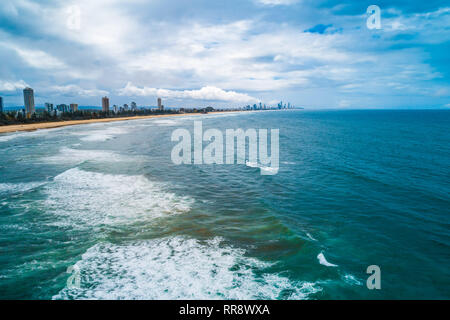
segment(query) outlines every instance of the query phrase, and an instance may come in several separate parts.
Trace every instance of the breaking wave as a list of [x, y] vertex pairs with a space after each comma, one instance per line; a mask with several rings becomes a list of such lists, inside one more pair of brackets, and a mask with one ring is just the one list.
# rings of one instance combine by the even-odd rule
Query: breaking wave
[[132, 223], [137, 221], [148, 220], [166, 215], [183, 213], [189, 211], [193, 200], [187, 197], [178, 196], [164, 190], [164, 185], [150, 181], [143, 176], [114, 175], [85, 171], [75, 168], [66, 171], [54, 178], [54, 183], [47, 185], [45, 189], [47, 196], [44, 204], [46, 209], [60, 218], [56, 224], [77, 227], [97, 226], [115, 224]]
[[65, 288], [52, 298], [57, 299], [212, 299], [307, 299], [309, 295], [321, 290], [316, 284], [307, 282], [296, 282], [278, 274], [269, 273], [265, 270], [272, 264], [245, 256], [244, 250], [222, 245], [220, 237], [204, 242], [182, 237], [173, 237], [161, 239], [144, 241], [121, 245], [102, 243], [88, 249], [77, 264], [80, 270], [81, 283], [80, 288]]
[[321, 252], [322, 253], [318, 254], [317, 258], [319, 261], [319, 263], [325, 266], [330, 267], [339, 267], [337, 266], [339, 265], [333, 264], [327, 261], [323, 253]]
[[112, 151], [100, 150], [88, 150], [74, 149], [66, 147], [62, 147], [58, 153], [54, 155], [43, 158], [42, 160], [49, 163], [60, 164], [70, 164], [74, 165], [82, 163], [87, 161], [104, 162], [110, 163], [111, 162], [130, 161], [136, 158], [134, 158], [116, 153]]
[[83, 141], [90, 142], [101, 142], [113, 139], [120, 135], [128, 133], [128, 132], [129, 131], [122, 127], [111, 127], [102, 130], [84, 131], [74, 133], [74, 135], [80, 136], [84, 136], [79, 140]]
[[35, 189], [47, 183], [48, 182], [41, 181], [39, 182], [19, 183], [0, 183], [0, 194], [5, 194], [22, 193], [30, 191]]

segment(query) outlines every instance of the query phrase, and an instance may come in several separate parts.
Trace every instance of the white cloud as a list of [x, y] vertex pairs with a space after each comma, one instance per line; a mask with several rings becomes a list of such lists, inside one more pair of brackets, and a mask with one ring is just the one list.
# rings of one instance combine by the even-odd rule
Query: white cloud
[[[164, 94], [175, 99], [203, 99], [211, 97], [220, 101], [257, 101], [256, 97], [266, 100], [285, 96], [289, 91], [302, 104], [321, 100], [338, 104], [342, 97], [332, 93], [373, 94], [423, 93], [430, 80], [444, 77], [428, 61], [428, 56], [419, 48], [386, 49], [393, 43], [407, 41], [395, 35], [407, 34], [424, 43], [440, 43], [450, 39], [450, 33], [443, 32], [450, 27], [450, 8], [444, 8], [423, 14], [404, 14], [399, 11], [388, 9], [392, 17], [383, 17], [383, 31], [378, 39], [371, 38], [360, 26], [365, 20], [365, 16], [334, 16], [327, 10], [321, 10], [322, 20], [331, 22], [337, 28], [335, 33], [323, 34], [304, 32], [316, 23], [310, 16], [310, 3], [304, 2], [305, 16], [300, 10], [298, 19], [265, 19], [257, 13], [268, 9], [275, 16], [287, 10], [281, 6], [302, 2], [293, 0], [252, 0], [259, 8], [245, 20], [233, 20], [237, 15], [228, 16], [224, 19], [217, 19], [214, 13], [201, 17], [203, 7], [190, 17], [182, 13], [180, 8], [167, 9], [165, 4], [140, 0], [130, 0], [125, 4], [119, 0], [68, 0], [51, 3], [26, 0], [7, 0], [4, 9], [12, 20], [14, 16], [22, 17], [24, 29], [34, 27], [31, 33], [15, 35], [13, 30], [0, 30], [0, 46], [9, 44], [9, 50], [0, 51], [1, 56], [10, 57], [13, 50], [22, 60], [18, 69], [13, 66], [16, 59], [3, 66], [7, 74], [16, 74], [16, 79], [24, 79], [36, 88], [66, 95], [96, 96], [106, 94], [106, 90], [86, 89], [72, 85], [66, 86], [60, 84], [75, 83], [86, 88], [100, 87], [110, 91], [133, 95]], [[68, 27], [69, 15], [67, 8], [75, 4], [81, 11], [80, 30]], [[445, 96], [445, 92], [434, 88], [425, 92], [430, 96]], [[123, 83], [133, 81], [124, 88]], [[165, 91], [157, 88], [172, 88]]]
[[24, 81], [22, 80], [19, 81], [14, 82], [8, 81], [0, 81], [0, 91], [12, 91], [21, 90], [25, 88], [30, 86]]
[[0, 10], [9, 15], [17, 17], [18, 15], [18, 11], [16, 7], [14, 5], [10, 0], [4, 0], [3, 4], [2, 2], [2, 7]]
[[16, 51], [21, 58], [27, 63], [31, 66], [36, 68], [43, 69], [56, 69], [65, 67], [64, 63], [58, 59], [50, 55], [43, 51], [37, 50], [28, 50], [19, 48], [15, 48]]
[[442, 7], [444, 8], [440, 8], [437, 10], [429, 12], [415, 14], [415, 16], [428, 18], [433, 17], [438, 17], [442, 15], [449, 14], [450, 14], [450, 7]]
[[104, 90], [94, 89], [84, 89], [76, 85], [67, 85], [63, 86], [55, 86], [51, 87], [51, 91], [55, 92], [59, 94], [71, 96], [78, 96], [83, 97], [83, 96], [87, 97], [104, 96], [109, 94], [109, 92]]
[[[115, 0], [70, 0], [62, 3], [61, 6], [43, 12], [53, 23], [42, 27], [50, 34], [65, 38], [76, 43], [88, 46], [106, 56], [120, 58], [126, 55], [128, 49], [133, 50], [143, 42], [142, 40], [146, 30], [141, 26], [136, 18], [126, 13], [124, 7], [133, 5], [143, 0], [128, 0], [125, 6], [123, 1]], [[76, 28], [72, 25], [75, 24]]]
[[126, 96], [152, 96], [173, 99], [189, 99], [196, 100], [219, 101], [231, 102], [250, 103], [257, 103], [259, 100], [246, 94], [239, 93], [234, 91], [226, 91], [217, 87], [209, 86], [204, 87], [198, 90], [173, 90], [152, 88], [146, 87], [140, 88], [133, 85], [132, 83], [128, 82], [125, 88], [119, 90], [119, 95]]
[[289, 5], [294, 4], [299, 2], [301, 0], [256, 0], [256, 2], [265, 5], [273, 6], [282, 5]]
[[[181, 74], [183, 78], [179, 85], [173, 82], [168, 85], [175, 87], [199, 87], [207, 83], [214, 86], [229, 90], [270, 91], [297, 86], [303, 86], [309, 82], [308, 78], [315, 75], [310, 72], [315, 66], [308, 67], [308, 62], [315, 62], [314, 65], [326, 63], [333, 69], [332, 64], [345, 63], [355, 63], [363, 60], [367, 60], [367, 56], [348, 53], [345, 49], [338, 48], [347, 40], [341, 35], [324, 35], [305, 33], [296, 28], [284, 26], [274, 26], [263, 32], [254, 32], [262, 26], [259, 21], [245, 20], [228, 24], [216, 25], [187, 24], [174, 31], [169, 41], [162, 39], [158, 47], [151, 47], [133, 57], [128, 54], [126, 59], [122, 59], [121, 68], [130, 72], [147, 72], [152, 75], [151, 80], [172, 76], [176, 79]], [[290, 66], [304, 66], [297, 70]], [[189, 75], [188, 79], [183, 74]]]
[[382, 19], [382, 30], [390, 32], [402, 32], [406, 31], [411, 32], [418, 32], [421, 39], [426, 42], [432, 42], [436, 40], [440, 42], [443, 42], [450, 39], [447, 32], [442, 33], [441, 31], [450, 28], [450, 7], [444, 7], [437, 10], [429, 12], [410, 14], [403, 13], [399, 11], [393, 12], [394, 17]]
[[438, 97], [441, 97], [450, 96], [450, 87], [440, 87], [442, 88], [438, 88], [435, 92], [434, 95]]
[[41, 50], [27, 49], [15, 44], [11, 42], [2, 41], [0, 44], [2, 47], [13, 50], [17, 53], [18, 56], [22, 58], [25, 63], [32, 67], [40, 69], [55, 69], [66, 68], [65, 64], [58, 59], [47, 53]]

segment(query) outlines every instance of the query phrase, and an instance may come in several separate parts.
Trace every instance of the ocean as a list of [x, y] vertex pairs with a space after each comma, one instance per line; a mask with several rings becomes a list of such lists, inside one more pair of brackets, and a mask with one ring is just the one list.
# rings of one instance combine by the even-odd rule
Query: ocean
[[[0, 135], [0, 299], [450, 299], [450, 110], [422, 111], [323, 111], [287, 110], [187, 116], [93, 124]], [[279, 172], [275, 175], [262, 175], [255, 165], [176, 165], [171, 162], [172, 132], [180, 127], [193, 131], [193, 120], [201, 120], [205, 129], [279, 129]], [[381, 290], [369, 290], [367, 268], [372, 265], [380, 266]]]

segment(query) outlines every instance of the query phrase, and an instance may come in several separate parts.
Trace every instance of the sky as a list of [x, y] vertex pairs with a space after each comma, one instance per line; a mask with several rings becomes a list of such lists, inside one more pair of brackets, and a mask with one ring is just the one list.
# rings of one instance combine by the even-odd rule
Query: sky
[[[276, 105], [280, 100], [310, 109], [329, 108], [344, 109], [403, 108], [450, 108], [450, 5], [449, 1], [381, 0], [376, 1], [294, 0], [126, 0], [52, 0], [2, 0], [0, 7], [0, 92], [6, 107], [23, 105], [22, 89], [27, 86], [34, 88], [36, 104], [41, 106], [46, 102], [99, 106], [103, 95], [110, 97], [110, 103], [119, 105], [133, 101], [142, 106], [156, 105], [156, 97], [162, 97], [165, 107], [235, 107], [262, 102], [268, 105]], [[368, 28], [374, 20], [367, 11], [370, 4], [380, 7], [380, 29]]]

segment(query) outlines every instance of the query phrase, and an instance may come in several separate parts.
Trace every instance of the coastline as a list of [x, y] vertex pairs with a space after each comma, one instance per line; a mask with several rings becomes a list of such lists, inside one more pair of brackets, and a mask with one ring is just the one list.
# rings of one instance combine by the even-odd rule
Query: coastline
[[224, 113], [228, 113], [243, 112], [241, 111], [219, 111], [217, 112], [212, 112], [205, 114], [199, 113], [171, 114], [155, 115], [141, 116], [137, 116], [118, 118], [89, 119], [85, 120], [74, 120], [55, 122], [47, 122], [27, 124], [12, 125], [0, 126], [0, 134], [4, 133], [8, 133], [24, 131], [33, 131], [41, 129], [46, 129], [57, 128], [61, 127], [94, 123], [124, 121], [157, 118], [165, 117], [182, 116], [198, 116], [212, 114]]

